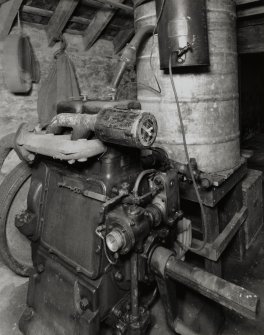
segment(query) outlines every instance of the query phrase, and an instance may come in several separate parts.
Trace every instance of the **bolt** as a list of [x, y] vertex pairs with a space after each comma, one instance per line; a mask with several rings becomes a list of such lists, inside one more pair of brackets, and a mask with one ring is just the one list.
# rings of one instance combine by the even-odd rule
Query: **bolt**
[[114, 276], [115, 279], [120, 282], [121, 281], [123, 280], [123, 274], [119, 271], [117, 271]]
[[34, 315], [34, 310], [31, 308], [27, 307], [23, 314], [23, 316], [22, 316], [25, 321], [30, 321]]
[[201, 180], [201, 187], [206, 189], [210, 187], [211, 185], [210, 181], [208, 179], [204, 178], [202, 179]]
[[98, 244], [96, 251], [95, 250], [96, 254], [100, 254], [101, 250], [101, 246], [99, 245]]
[[43, 264], [38, 264], [37, 269], [39, 273], [40, 273], [44, 272], [45, 268]]
[[35, 159], [35, 155], [31, 153], [29, 155], [28, 153], [27, 160], [31, 162]]
[[162, 182], [161, 179], [156, 178], [154, 181], [154, 182], [157, 186], [161, 185]]
[[82, 298], [80, 302], [80, 306], [81, 310], [85, 311], [87, 310], [89, 306], [89, 302], [87, 298]]
[[174, 181], [172, 179], [170, 182], [170, 187], [173, 187], [174, 185]]

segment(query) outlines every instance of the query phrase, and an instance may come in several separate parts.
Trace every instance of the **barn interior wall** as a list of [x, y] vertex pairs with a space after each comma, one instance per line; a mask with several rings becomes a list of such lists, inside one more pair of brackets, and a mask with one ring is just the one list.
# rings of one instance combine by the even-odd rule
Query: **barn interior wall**
[[[87, 51], [84, 50], [83, 44], [81, 36], [64, 34], [68, 45], [67, 51], [75, 67], [82, 95], [86, 96], [90, 99], [107, 99], [107, 88], [111, 82], [118, 58], [114, 53], [112, 41], [99, 40]], [[5, 86], [4, 82], [2, 62], [4, 43], [0, 41], [0, 133], [0, 137], [15, 131], [22, 122], [32, 122], [37, 123], [37, 100], [39, 84], [34, 84], [32, 91], [29, 95], [15, 95], [10, 93]], [[48, 45], [45, 31], [34, 27], [25, 26], [23, 31], [30, 37], [35, 53], [40, 64], [41, 74], [41, 81], [46, 78], [52, 61], [54, 52], [59, 48], [59, 43], [51, 48]], [[132, 99], [136, 97], [136, 86], [130, 82], [135, 81], [135, 73], [133, 69], [129, 69], [126, 73], [120, 86], [118, 97], [120, 99]], [[16, 34], [16, 28], [11, 32]]]

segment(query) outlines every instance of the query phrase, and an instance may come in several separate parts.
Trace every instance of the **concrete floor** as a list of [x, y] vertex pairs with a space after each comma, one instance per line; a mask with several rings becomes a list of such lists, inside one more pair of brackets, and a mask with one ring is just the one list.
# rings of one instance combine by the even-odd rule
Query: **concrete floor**
[[[27, 279], [19, 277], [14, 274], [0, 261], [0, 335], [20, 335], [17, 325], [17, 323], [25, 306], [27, 286]], [[226, 272], [228, 279], [253, 291], [259, 295], [261, 300], [261, 307], [263, 307], [264, 299], [264, 231], [262, 231], [259, 236], [253, 247], [248, 254], [246, 261], [242, 265], [237, 263], [229, 264]], [[222, 335], [264, 335], [264, 313], [261, 308], [259, 316], [256, 321], [247, 320], [234, 314], [227, 312], [225, 326]], [[156, 303], [153, 310], [154, 317], [153, 328], [150, 335], [168, 335], [173, 334], [166, 326], [164, 311], [160, 303]]]

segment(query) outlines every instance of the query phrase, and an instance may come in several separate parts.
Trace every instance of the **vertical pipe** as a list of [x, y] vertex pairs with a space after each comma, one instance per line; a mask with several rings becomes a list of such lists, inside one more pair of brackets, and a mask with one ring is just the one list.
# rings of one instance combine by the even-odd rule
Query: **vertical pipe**
[[131, 312], [132, 320], [136, 321], [139, 317], [139, 313], [138, 294], [138, 257], [137, 253], [133, 253], [132, 257], [131, 258]]

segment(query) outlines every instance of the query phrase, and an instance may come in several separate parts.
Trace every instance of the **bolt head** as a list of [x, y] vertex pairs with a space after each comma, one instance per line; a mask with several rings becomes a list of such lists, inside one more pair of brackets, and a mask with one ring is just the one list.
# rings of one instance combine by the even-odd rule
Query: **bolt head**
[[80, 304], [80, 308], [84, 311], [86, 311], [87, 310], [89, 306], [89, 302], [87, 298], [83, 298], [82, 300], [81, 298]]

